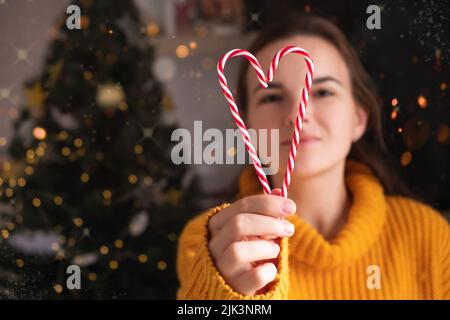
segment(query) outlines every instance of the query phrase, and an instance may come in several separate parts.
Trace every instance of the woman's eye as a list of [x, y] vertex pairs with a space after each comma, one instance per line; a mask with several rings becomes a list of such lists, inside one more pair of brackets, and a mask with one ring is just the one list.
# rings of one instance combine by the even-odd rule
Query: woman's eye
[[314, 94], [314, 97], [318, 97], [318, 98], [331, 96], [334, 94], [330, 91], [325, 89], [319, 89], [321, 90], [317, 90]]
[[278, 102], [282, 100], [282, 96], [277, 94], [269, 94], [264, 96], [259, 100], [259, 104], [266, 104]]

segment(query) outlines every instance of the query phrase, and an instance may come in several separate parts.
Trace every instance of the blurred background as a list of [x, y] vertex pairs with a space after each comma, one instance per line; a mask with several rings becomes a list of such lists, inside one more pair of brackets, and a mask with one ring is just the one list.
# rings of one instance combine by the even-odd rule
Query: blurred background
[[[439, 210], [448, 217], [450, 196], [449, 175], [449, 99], [448, 95], [450, 46], [448, 30], [450, 13], [447, 1], [378, 1], [381, 11], [381, 30], [369, 30], [366, 26], [368, 1], [338, 1], [172, 0], [109, 1], [105, 0], [0, 0], [0, 297], [11, 299], [24, 298], [173, 299], [176, 292], [175, 254], [177, 238], [186, 221], [204, 209], [232, 199], [237, 189], [237, 179], [243, 165], [175, 165], [170, 161], [171, 134], [175, 128], [185, 128], [192, 132], [195, 120], [201, 120], [204, 128], [235, 128], [225, 100], [218, 86], [216, 64], [222, 54], [233, 48], [246, 48], [260, 28], [293, 12], [322, 15], [337, 23], [349, 37], [376, 83], [384, 102], [385, 137], [397, 168], [418, 198]], [[82, 273], [82, 290], [68, 290], [66, 286], [66, 267], [72, 264], [80, 265]], [[81, 7], [81, 31], [66, 28], [67, 8], [71, 3]], [[239, 58], [228, 62], [226, 72], [231, 88], [235, 87]], [[227, 157], [234, 158], [235, 149], [223, 150]]]

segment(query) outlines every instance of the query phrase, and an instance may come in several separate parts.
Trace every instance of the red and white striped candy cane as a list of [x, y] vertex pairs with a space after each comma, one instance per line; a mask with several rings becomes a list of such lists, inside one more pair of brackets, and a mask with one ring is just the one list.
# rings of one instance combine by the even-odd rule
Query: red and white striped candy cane
[[267, 83], [272, 81], [274, 73], [281, 58], [288, 53], [296, 53], [303, 56], [307, 65], [307, 72], [305, 78], [305, 86], [302, 90], [299, 111], [297, 116], [291, 145], [289, 155], [288, 163], [283, 182], [282, 191], [282, 196], [287, 198], [287, 192], [291, 179], [291, 174], [294, 168], [295, 160], [300, 137], [300, 133], [306, 112], [307, 102], [312, 82], [314, 69], [314, 65], [307, 51], [301, 48], [293, 46], [288, 46], [278, 51], [274, 57], [271, 64], [266, 77], [258, 61], [250, 52], [240, 49], [234, 49], [229, 51], [219, 59], [217, 67], [219, 82], [223, 93], [228, 102], [232, 116], [241, 133], [246, 148], [250, 155], [258, 177], [266, 194], [271, 194], [270, 185], [261, 165], [259, 158], [255, 149], [251, 142], [248, 131], [240, 115], [239, 111], [232, 94], [228, 87], [224, 72], [225, 63], [231, 58], [237, 56], [244, 56], [251, 64], [256, 71], [259, 82], [265, 88], [269, 87]]

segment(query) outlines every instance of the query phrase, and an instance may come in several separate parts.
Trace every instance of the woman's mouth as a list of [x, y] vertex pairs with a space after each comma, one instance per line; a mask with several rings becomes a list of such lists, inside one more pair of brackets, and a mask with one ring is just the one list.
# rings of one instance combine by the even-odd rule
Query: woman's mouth
[[[313, 136], [300, 136], [300, 140], [299, 143], [302, 144], [310, 144], [321, 140], [320, 138]], [[286, 140], [281, 143], [282, 146], [290, 146], [292, 142], [291, 140]]]

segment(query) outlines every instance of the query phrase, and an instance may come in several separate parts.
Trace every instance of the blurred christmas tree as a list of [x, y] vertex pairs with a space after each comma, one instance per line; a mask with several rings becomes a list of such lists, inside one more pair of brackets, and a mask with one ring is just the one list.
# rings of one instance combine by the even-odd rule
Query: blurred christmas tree
[[[177, 286], [175, 271], [175, 255], [177, 236], [187, 218], [186, 213], [196, 212], [186, 206], [187, 195], [180, 186], [187, 181], [183, 166], [174, 166], [170, 160], [170, 135], [173, 129], [173, 109], [170, 99], [155, 79], [151, 68], [154, 57], [152, 48], [146, 45], [138, 15], [132, 1], [82, 0], [73, 2], [81, 8], [81, 30], [68, 30], [65, 26], [67, 15], [63, 15], [53, 40], [41, 75], [26, 86], [27, 103], [15, 125], [15, 137], [10, 146], [11, 161], [5, 164], [1, 179], [0, 238], [0, 297], [8, 298], [174, 298]], [[66, 268], [74, 263], [81, 268], [81, 290], [68, 290], [66, 286]]]

